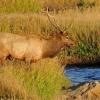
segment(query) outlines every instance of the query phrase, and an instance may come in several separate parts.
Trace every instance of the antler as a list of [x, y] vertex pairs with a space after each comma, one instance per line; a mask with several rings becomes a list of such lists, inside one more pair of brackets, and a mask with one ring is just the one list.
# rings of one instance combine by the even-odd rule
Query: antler
[[[60, 28], [56, 23], [55, 19], [53, 19], [55, 23], [55, 24], [51, 21], [50, 17], [54, 17], [54, 16], [52, 16], [48, 13], [48, 8], [47, 8], [47, 11], [42, 11], [45, 12], [47, 14], [47, 16], [51, 24], [58, 30], [60, 31], [60, 33], [63, 33], [63, 32]], [[55, 24], [56, 24], [56, 25]]]
[[[67, 28], [65, 27], [64, 30], [61, 30], [61, 28], [57, 24], [55, 19], [53, 19], [55, 23], [55, 24], [51, 21], [50, 17], [55, 17], [50, 15], [48, 12], [48, 8], [47, 8], [47, 11], [42, 11], [47, 14], [47, 16], [50, 22], [58, 30], [60, 31], [60, 33], [66, 32], [67, 29], [69, 29], [69, 27], [72, 27], [72, 23], [71, 23], [67, 26]], [[56, 24], [56, 25], [55, 24]]]
[[[48, 18], [50, 22], [56, 29], [60, 31], [60, 33], [64, 33], [63, 32], [59, 27], [56, 23], [56, 26], [55, 23], [54, 25], [50, 18], [50, 15], [47, 13]], [[56, 22], [55, 19], [53, 20]]]

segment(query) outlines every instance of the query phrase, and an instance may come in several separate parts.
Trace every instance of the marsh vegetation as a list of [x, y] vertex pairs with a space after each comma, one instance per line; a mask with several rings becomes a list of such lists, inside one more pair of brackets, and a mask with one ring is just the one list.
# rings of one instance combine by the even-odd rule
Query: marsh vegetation
[[77, 39], [77, 45], [73, 48], [65, 48], [57, 55], [57, 59], [44, 59], [38, 62], [31, 65], [31, 70], [27, 70], [27, 65], [22, 61], [17, 61], [17, 60], [13, 62], [8, 60], [4, 63], [3, 67], [0, 68], [0, 88], [2, 92], [0, 92], [0, 97], [7, 98], [11, 97], [20, 100], [24, 98], [26, 100], [30, 98], [34, 100], [34, 98], [38, 100], [40, 99], [45, 100], [53, 98], [57, 95], [60, 94], [61, 89], [63, 86], [67, 87], [71, 84], [69, 80], [65, 78], [64, 73], [63, 74], [64, 69], [62, 68], [58, 62], [58, 59], [62, 60], [65, 57], [82, 57], [84, 56], [92, 58], [93, 57], [99, 57], [100, 55], [100, 0], [47, 0], [16, 0], [0, 0], [0, 32], [4, 32], [4, 33], [8, 32], [14, 34], [32, 35], [33, 34], [47, 38], [49, 37], [54, 33], [58, 31], [53, 27], [48, 19], [47, 15], [42, 11], [45, 11], [48, 6], [49, 13], [54, 17], [51, 17], [51, 20], [59, 26], [62, 30], [66, 30], [69, 34], [69, 37], [76, 41]]

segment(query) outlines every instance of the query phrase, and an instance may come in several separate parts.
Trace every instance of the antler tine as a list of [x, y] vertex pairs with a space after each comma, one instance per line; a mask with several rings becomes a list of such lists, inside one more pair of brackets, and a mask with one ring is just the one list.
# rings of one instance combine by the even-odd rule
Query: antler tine
[[[57, 24], [55, 26], [53, 23], [50, 18], [51, 15], [48, 13], [48, 8], [47, 10], [47, 15], [50, 22], [54, 27], [62, 33], [63, 32], [59, 27]], [[56, 22], [55, 19], [53, 20]]]
[[58, 28], [60, 32], [64, 32], [64, 31], [60, 29], [60, 28], [57, 24], [55, 19], [53, 19], [55, 23], [57, 28]]
[[70, 23], [67, 27], [67, 29], [65, 26], [64, 30], [65, 32], [68, 28], [69, 30], [69, 27], [72, 27], [72, 23]]

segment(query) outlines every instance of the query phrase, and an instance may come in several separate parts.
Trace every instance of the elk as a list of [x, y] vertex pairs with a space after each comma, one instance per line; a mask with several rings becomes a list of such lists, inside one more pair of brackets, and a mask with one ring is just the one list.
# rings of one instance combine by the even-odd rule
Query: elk
[[49, 57], [51, 58], [55, 56], [61, 49], [62, 48], [66, 46], [71, 46], [75, 44], [75, 42], [68, 37], [68, 34], [62, 31], [61, 31], [59, 27], [55, 25], [50, 21], [53, 26], [58, 30], [59, 30], [59, 33], [54, 34], [54, 35], [47, 39], [41, 37], [37, 37], [34, 35], [30, 36], [26, 36], [14, 34], [8, 33], [0, 33], [0, 62], [3, 63], [5, 59], [9, 57], [10, 55], [13, 58], [21, 60], [25, 60], [25, 62], [35, 62], [41, 59]]

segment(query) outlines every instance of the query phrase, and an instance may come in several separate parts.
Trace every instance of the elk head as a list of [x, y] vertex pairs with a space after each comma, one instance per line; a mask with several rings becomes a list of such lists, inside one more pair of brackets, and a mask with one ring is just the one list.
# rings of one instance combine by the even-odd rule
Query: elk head
[[[50, 18], [50, 16], [47, 11], [47, 15], [50, 22], [55, 28], [55, 30], [56, 28], [58, 32], [55, 32], [53, 35], [53, 37], [57, 39], [61, 42], [62, 42], [64, 46], [71, 47], [75, 46], [76, 42], [75, 44], [75, 41], [70, 38], [68, 32], [67, 33], [66, 29], [62, 30], [60, 28], [56, 23], [55, 19], [54, 18], [55, 23], [54, 25]], [[55, 24], [56, 24], [56, 25], [55, 26]]]
[[67, 32], [65, 31], [60, 33], [59, 32], [61, 40], [66, 47], [71, 47], [75, 46], [75, 41], [73, 40], [69, 37]]

